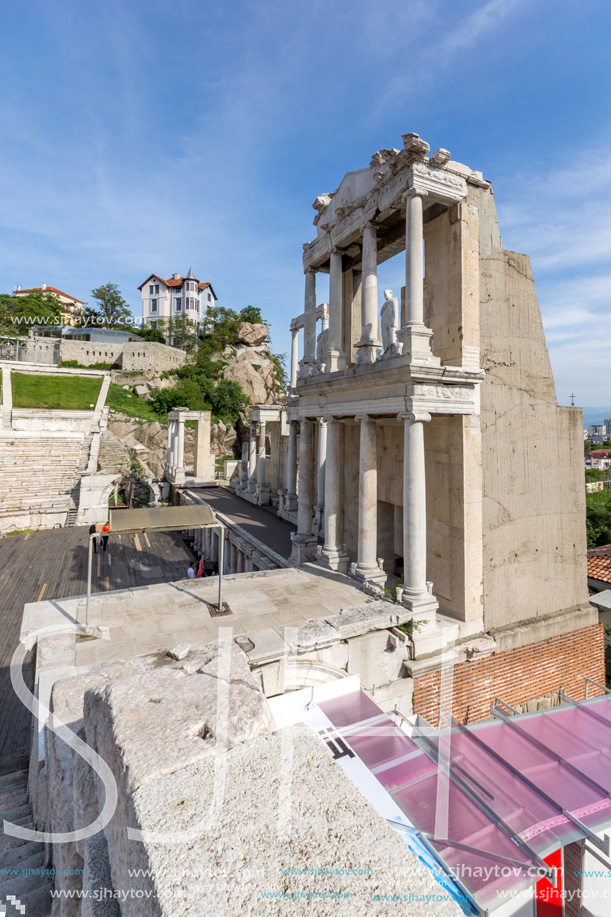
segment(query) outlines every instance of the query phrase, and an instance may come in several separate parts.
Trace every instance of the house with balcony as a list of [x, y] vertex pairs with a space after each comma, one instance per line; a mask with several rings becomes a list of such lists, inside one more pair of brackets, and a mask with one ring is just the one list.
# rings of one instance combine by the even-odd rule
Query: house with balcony
[[167, 279], [153, 273], [137, 288], [141, 291], [143, 324], [148, 325], [184, 318], [197, 325], [203, 322], [208, 310], [213, 306], [217, 299], [211, 283], [198, 281], [191, 267], [186, 277], [176, 272]]

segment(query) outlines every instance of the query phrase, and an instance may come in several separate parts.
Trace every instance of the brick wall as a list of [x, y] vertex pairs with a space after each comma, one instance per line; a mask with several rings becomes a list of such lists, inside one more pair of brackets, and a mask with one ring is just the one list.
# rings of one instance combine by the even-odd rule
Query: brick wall
[[[489, 717], [491, 704], [497, 696], [512, 706], [559, 691], [561, 687], [572, 697], [578, 700], [584, 698], [584, 679], [588, 677], [605, 684], [604, 645], [604, 628], [602, 624], [595, 625], [537, 643], [502, 652], [477, 661], [466, 662], [456, 666], [453, 671], [453, 716], [459, 720], [471, 722]], [[440, 674], [438, 670], [414, 679], [413, 709], [433, 724], [437, 724], [439, 711]]]

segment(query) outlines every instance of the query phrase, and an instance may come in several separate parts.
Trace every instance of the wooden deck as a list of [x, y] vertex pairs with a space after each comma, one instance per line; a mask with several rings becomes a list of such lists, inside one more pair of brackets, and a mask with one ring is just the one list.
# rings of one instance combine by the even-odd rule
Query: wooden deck
[[[82, 594], [86, 591], [87, 567], [87, 527], [74, 527], [0, 538], [0, 775], [27, 766], [30, 741], [31, 715], [15, 696], [10, 680], [10, 661], [18, 642], [24, 605], [31, 602]], [[92, 591], [99, 592], [184, 579], [193, 556], [178, 533], [110, 536], [107, 552], [94, 556]], [[31, 684], [31, 663], [23, 677]]]

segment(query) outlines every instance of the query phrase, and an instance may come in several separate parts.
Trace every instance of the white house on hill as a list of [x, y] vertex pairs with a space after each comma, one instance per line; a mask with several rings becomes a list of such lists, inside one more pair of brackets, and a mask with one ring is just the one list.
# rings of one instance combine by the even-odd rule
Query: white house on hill
[[167, 320], [184, 316], [197, 324], [203, 321], [209, 308], [213, 306], [217, 298], [210, 282], [199, 282], [191, 268], [185, 278], [176, 272], [168, 279], [164, 279], [158, 275], [152, 273], [139, 287], [142, 297], [142, 305], [143, 323], [147, 325], [154, 324], [160, 320]]

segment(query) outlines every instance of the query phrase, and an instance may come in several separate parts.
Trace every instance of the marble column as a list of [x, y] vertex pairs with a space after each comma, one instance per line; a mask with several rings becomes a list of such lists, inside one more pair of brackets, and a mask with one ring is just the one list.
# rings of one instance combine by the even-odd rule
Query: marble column
[[286, 498], [285, 507], [288, 512], [295, 512], [297, 509], [297, 422], [292, 419], [289, 423], [289, 432], [288, 451], [286, 473]]
[[430, 343], [433, 331], [424, 325], [424, 294], [423, 199], [427, 196], [427, 192], [411, 188], [404, 195], [406, 206], [406, 297], [405, 322], [397, 332], [397, 340], [401, 347], [403, 355], [408, 355], [416, 362], [429, 365], [439, 365], [440, 361], [432, 355]]
[[343, 573], [347, 572], [349, 559], [342, 543], [343, 536], [341, 511], [342, 503], [343, 452], [342, 448], [343, 426], [336, 417], [327, 417], [327, 434], [325, 479], [324, 544], [321, 556], [321, 562], [324, 566]]
[[327, 446], [327, 421], [323, 418], [318, 418], [318, 425], [317, 473], [317, 502], [315, 508], [315, 526], [318, 533], [323, 533], [323, 523], [325, 503], [325, 477]]
[[404, 587], [403, 596], [403, 604], [410, 608], [427, 610], [436, 608], [437, 604], [429, 589], [426, 576], [427, 564], [426, 487], [424, 435], [423, 423], [431, 420], [431, 414], [418, 412], [398, 415], [404, 424], [403, 516]]
[[338, 249], [332, 249], [330, 256], [329, 302], [329, 349], [327, 361], [329, 372], [335, 372], [344, 368], [347, 364], [346, 355], [343, 349], [343, 277], [342, 254]]
[[177, 445], [176, 449], [177, 453], [176, 464], [175, 479], [176, 483], [184, 483], [185, 479], [184, 458], [184, 418], [180, 412], [179, 414], [177, 424]]
[[240, 471], [239, 486], [241, 490], [246, 490], [248, 483], [248, 471], [249, 449], [249, 443], [245, 441], [242, 445], [242, 455]]
[[270, 502], [271, 487], [266, 481], [266, 425], [265, 421], [260, 421], [259, 426], [258, 442], [257, 473], [257, 484], [256, 489], [258, 506], [267, 506]]
[[304, 351], [301, 366], [303, 378], [310, 375], [310, 369], [315, 369], [316, 365], [316, 272], [312, 269], [308, 268], [305, 272], [304, 322]]
[[291, 322], [291, 332], [292, 336], [291, 345], [290, 383], [291, 388], [295, 388], [297, 383], [299, 344], [299, 328], [294, 326]]
[[377, 435], [375, 419], [368, 415], [356, 416], [356, 421], [360, 423], [359, 485], [358, 520], [358, 546], [356, 576], [360, 579], [384, 584], [387, 576], [379, 568], [377, 560]]
[[266, 439], [266, 426], [265, 421], [260, 421], [259, 426], [257, 456], [257, 481], [259, 485], [265, 484], [265, 469], [266, 447], [265, 443]]
[[293, 545], [291, 558], [298, 564], [315, 559], [317, 540], [312, 531], [313, 491], [313, 422], [303, 418], [301, 423], [299, 465], [298, 522], [298, 529], [296, 534], [292, 534]]
[[378, 317], [377, 266], [377, 230], [373, 224], [367, 223], [363, 231], [361, 323], [362, 323], [361, 338], [357, 344], [356, 363], [361, 364], [375, 362], [378, 350], [382, 346], [379, 338]]
[[172, 447], [173, 439], [172, 435], [173, 423], [168, 416], [167, 433], [166, 460], [165, 467], [166, 473], [172, 465]]
[[248, 493], [254, 493], [256, 489], [257, 469], [257, 454], [256, 431], [256, 422], [251, 421], [250, 426], [249, 451], [248, 482]]

